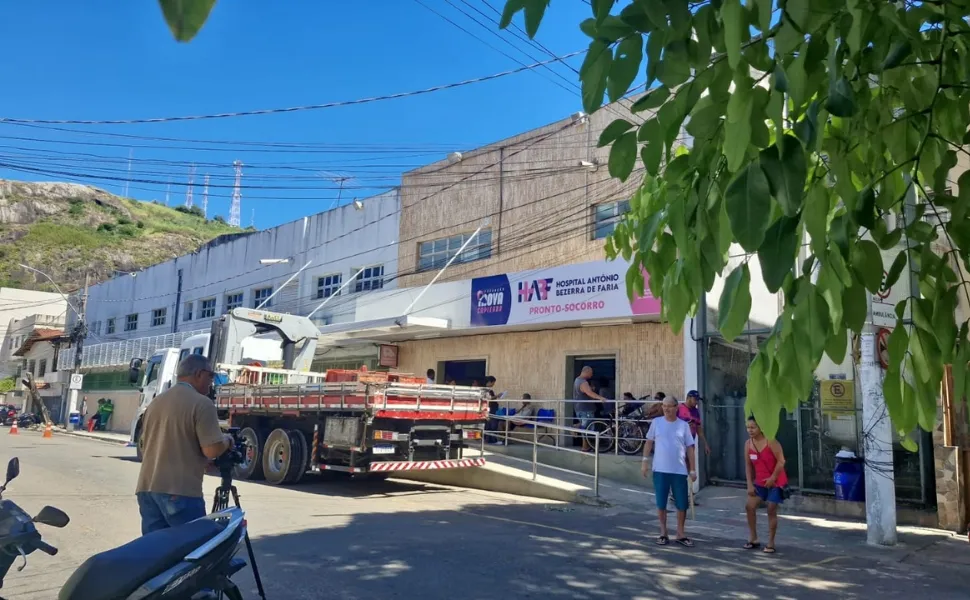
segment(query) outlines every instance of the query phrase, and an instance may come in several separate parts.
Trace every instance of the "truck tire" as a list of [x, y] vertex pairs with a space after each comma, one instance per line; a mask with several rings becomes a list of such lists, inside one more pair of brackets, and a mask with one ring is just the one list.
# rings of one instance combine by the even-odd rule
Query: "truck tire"
[[295, 438], [291, 439], [289, 431], [280, 428], [274, 430], [267, 436], [263, 451], [262, 463], [265, 480], [272, 485], [280, 485], [288, 483], [289, 478], [293, 476], [293, 472], [302, 466], [302, 461], [301, 451], [298, 442]]
[[144, 449], [144, 438], [142, 434], [142, 426], [140, 422], [136, 429], [135, 436], [136, 456], [136, 460], [139, 464], [143, 461]]
[[[298, 450], [300, 461], [297, 463], [294, 459], [294, 464], [301, 465], [302, 468], [298, 467], [292, 470], [287, 476], [287, 483], [296, 484], [302, 480], [309, 467], [309, 461], [310, 457], [309, 450], [309, 446], [303, 433], [298, 430], [290, 430], [289, 434], [295, 449]], [[293, 457], [297, 458], [297, 452], [294, 450]]]
[[247, 442], [247, 458], [245, 462], [236, 466], [234, 470], [235, 478], [241, 480], [259, 480], [263, 479], [264, 473], [262, 461], [263, 455], [263, 449], [267, 438], [260, 428], [253, 427], [246, 427], [240, 431], [239, 436]]

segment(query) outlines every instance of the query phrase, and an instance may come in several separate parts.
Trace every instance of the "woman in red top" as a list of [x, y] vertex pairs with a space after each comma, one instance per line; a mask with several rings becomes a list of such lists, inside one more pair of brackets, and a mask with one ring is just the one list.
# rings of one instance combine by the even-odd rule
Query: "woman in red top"
[[755, 549], [759, 547], [756, 511], [762, 501], [766, 502], [769, 525], [769, 537], [764, 553], [775, 553], [775, 538], [778, 521], [778, 506], [784, 502], [784, 489], [788, 484], [787, 474], [784, 469], [785, 459], [781, 445], [775, 440], [767, 439], [754, 418], [750, 416], [747, 423], [747, 429], [750, 439], [745, 442], [744, 448], [748, 497], [746, 506], [747, 518], [750, 534], [748, 542], [744, 545], [744, 549]]

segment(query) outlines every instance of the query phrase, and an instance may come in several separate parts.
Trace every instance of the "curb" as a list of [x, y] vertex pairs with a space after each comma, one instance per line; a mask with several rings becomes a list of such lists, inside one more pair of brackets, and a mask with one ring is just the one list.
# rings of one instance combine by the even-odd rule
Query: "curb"
[[65, 430], [56, 429], [53, 431], [57, 434], [64, 434], [81, 439], [85, 439], [127, 447], [133, 447], [126, 440], [124, 441], [108, 436], [101, 436]]

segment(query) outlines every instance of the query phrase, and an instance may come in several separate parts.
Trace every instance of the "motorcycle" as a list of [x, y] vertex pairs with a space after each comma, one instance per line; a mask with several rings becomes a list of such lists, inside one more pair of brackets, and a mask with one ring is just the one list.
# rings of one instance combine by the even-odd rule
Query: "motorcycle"
[[[90, 557], [69, 577], [57, 596], [58, 600], [194, 600], [204, 598], [242, 600], [241, 592], [229, 578], [246, 566], [246, 562], [235, 555], [246, 536], [245, 514], [240, 507], [221, 510], [181, 526], [165, 529], [145, 535], [127, 544]], [[27, 556], [37, 549], [55, 556], [58, 549], [43, 542], [34, 522], [62, 528], [69, 523], [69, 516], [57, 509], [46, 505], [35, 518], [30, 518], [19, 506], [8, 500], [0, 500], [0, 587], [14, 560], [19, 556], [24, 560], [17, 570], [26, 568]], [[19, 475], [19, 460], [15, 457], [8, 462], [6, 482], [0, 488], [0, 497], [9, 482]]]

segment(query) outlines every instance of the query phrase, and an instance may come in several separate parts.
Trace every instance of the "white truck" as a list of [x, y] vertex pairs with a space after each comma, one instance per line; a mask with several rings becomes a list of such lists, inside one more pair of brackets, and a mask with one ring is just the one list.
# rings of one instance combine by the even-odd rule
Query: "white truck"
[[[483, 387], [428, 385], [424, 378], [393, 373], [343, 370], [316, 373], [309, 370], [317, 347], [318, 327], [307, 317], [251, 309], [237, 308], [213, 322], [211, 334], [189, 337], [177, 352], [173, 347], [155, 352], [145, 369], [142, 402], [138, 418], [132, 428], [132, 443], [139, 447], [143, 410], [162, 389], [150, 385], [154, 371], [169, 387], [174, 380], [175, 364], [191, 351], [209, 357], [218, 375], [212, 395], [218, 411], [247, 443], [246, 460], [235, 469], [237, 479], [263, 479], [272, 484], [297, 483], [307, 471], [338, 471], [355, 474], [374, 473], [383, 477], [395, 471], [464, 468], [484, 465], [483, 452], [467, 458], [464, 451], [471, 443], [482, 443], [488, 404]], [[134, 358], [130, 365], [132, 382], [138, 380], [143, 362]], [[282, 369], [267, 365], [282, 358]], [[274, 333], [277, 339], [254, 337]]]

